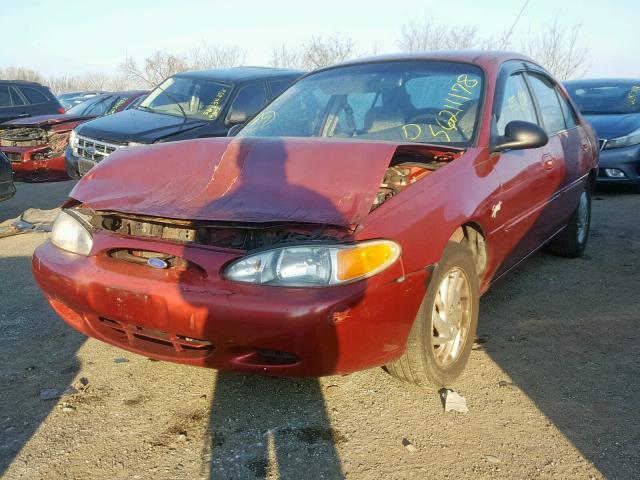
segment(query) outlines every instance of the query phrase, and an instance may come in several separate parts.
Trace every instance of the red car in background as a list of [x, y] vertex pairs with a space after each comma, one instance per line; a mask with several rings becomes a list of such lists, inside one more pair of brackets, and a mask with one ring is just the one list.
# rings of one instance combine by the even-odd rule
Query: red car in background
[[448, 385], [460, 374], [470, 354], [477, 326], [480, 296], [497, 280], [545, 244], [567, 257], [581, 256], [588, 240], [592, 186], [596, 179], [598, 152], [595, 136], [560, 85], [531, 59], [514, 54], [486, 52], [422, 53], [376, 57], [324, 68], [302, 77], [251, 120], [235, 138], [200, 139], [117, 150], [77, 183], [54, 226], [51, 238], [33, 253], [33, 274], [55, 311], [72, 327], [88, 335], [142, 355], [181, 363], [269, 375], [320, 376], [385, 365], [391, 373], [416, 384]]
[[0, 150], [10, 159], [16, 180], [39, 181], [65, 180], [69, 178], [66, 172], [64, 162], [64, 151], [67, 146], [70, 132], [79, 124], [97, 117], [122, 111], [134, 105], [149, 92], [143, 91], [126, 91], [101, 94], [71, 108], [63, 114], [43, 115], [18, 119], [0, 124]]

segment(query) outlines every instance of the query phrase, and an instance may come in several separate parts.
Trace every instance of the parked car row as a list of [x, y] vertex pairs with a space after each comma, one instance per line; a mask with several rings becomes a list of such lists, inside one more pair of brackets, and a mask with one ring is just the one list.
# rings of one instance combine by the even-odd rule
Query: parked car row
[[135, 108], [113, 116], [101, 118], [79, 126], [75, 129], [65, 155], [68, 174], [74, 178], [79, 178], [117, 149], [133, 145], [142, 145], [197, 138], [226, 136], [229, 129], [234, 125], [245, 123], [268, 102], [288, 87], [303, 72], [291, 70], [253, 67], [245, 67], [180, 73], [169, 78], [157, 87]]
[[143, 91], [129, 91], [95, 95], [71, 108], [64, 114], [55, 114], [28, 116], [0, 124], [0, 149], [11, 162], [17, 180], [42, 181], [68, 179], [65, 167], [64, 152], [68, 143], [70, 132], [80, 124], [97, 117], [124, 111], [136, 105], [149, 92]]
[[104, 91], [79, 91], [75, 92], [69, 92], [62, 94], [58, 95], [57, 98], [65, 109], [68, 110], [72, 107], [84, 102], [100, 94], [109, 93]]
[[476, 332], [480, 295], [544, 244], [568, 258], [582, 255], [588, 239], [592, 189], [598, 174], [598, 140], [561, 83], [529, 58], [501, 52], [445, 52], [376, 57], [327, 67], [303, 76], [278, 96], [276, 82], [291, 83], [298, 73], [259, 69], [180, 74], [166, 81], [134, 109], [77, 126], [66, 157], [82, 174], [54, 226], [51, 239], [35, 250], [32, 272], [54, 310], [73, 328], [103, 341], [149, 357], [194, 365], [268, 375], [315, 376], [348, 372], [382, 365], [399, 378], [418, 384], [448, 385], [459, 375], [467, 362]]

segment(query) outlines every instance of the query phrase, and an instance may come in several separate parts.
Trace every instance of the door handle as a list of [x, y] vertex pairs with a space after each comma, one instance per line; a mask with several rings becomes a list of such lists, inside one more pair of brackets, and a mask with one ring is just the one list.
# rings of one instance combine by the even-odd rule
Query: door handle
[[544, 154], [542, 158], [542, 164], [545, 170], [550, 170], [554, 168], [555, 164], [555, 159], [552, 155], [548, 154]]
[[31, 115], [28, 113], [22, 113], [17, 116], [20, 118], [28, 117]]

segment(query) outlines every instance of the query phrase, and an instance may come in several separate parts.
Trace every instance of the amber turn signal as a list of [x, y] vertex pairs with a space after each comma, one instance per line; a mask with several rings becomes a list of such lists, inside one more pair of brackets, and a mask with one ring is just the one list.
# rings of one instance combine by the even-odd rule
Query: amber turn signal
[[385, 269], [397, 260], [400, 254], [400, 247], [396, 243], [386, 240], [375, 240], [377, 241], [364, 242], [354, 245], [353, 247], [341, 249], [337, 251], [337, 268], [336, 277], [339, 282], [348, 282], [368, 277], [377, 273]]

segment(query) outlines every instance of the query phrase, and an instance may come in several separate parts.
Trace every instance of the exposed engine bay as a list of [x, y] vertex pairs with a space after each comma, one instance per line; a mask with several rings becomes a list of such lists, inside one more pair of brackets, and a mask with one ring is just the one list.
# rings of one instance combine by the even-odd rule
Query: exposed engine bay
[[[112, 211], [97, 211], [77, 207], [76, 211], [86, 218], [93, 228], [112, 232], [120, 235], [153, 238], [179, 242], [200, 244], [247, 251], [271, 246], [305, 242], [339, 242], [348, 240], [354, 232], [348, 228], [332, 225], [301, 223], [252, 223], [209, 221], [192, 221], [128, 214]], [[435, 147], [417, 146], [402, 146], [397, 149], [386, 171], [372, 205], [372, 211], [406, 188], [446, 165], [462, 154], [462, 150], [439, 149]]]
[[0, 147], [25, 147], [48, 146], [48, 149], [38, 154], [42, 157], [33, 159], [37, 160], [41, 160], [62, 155], [67, 144], [70, 132], [69, 127], [63, 130], [51, 128], [31, 127], [10, 127], [4, 126], [0, 132]]
[[441, 151], [433, 149], [422, 148], [400, 147], [394, 156], [385, 174], [379, 190], [373, 203], [372, 210], [378, 207], [383, 203], [406, 188], [408, 186], [418, 181], [426, 176], [430, 173], [444, 166], [462, 154], [462, 151]]

